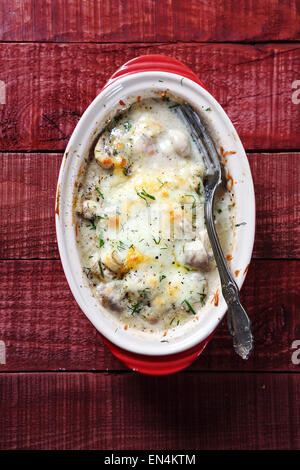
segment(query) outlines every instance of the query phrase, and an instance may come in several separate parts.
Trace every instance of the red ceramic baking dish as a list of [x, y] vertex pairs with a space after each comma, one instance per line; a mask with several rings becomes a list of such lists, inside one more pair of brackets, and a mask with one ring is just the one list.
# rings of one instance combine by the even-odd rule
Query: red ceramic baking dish
[[56, 225], [58, 245], [63, 268], [71, 290], [80, 308], [97, 329], [112, 353], [131, 369], [150, 375], [162, 375], [176, 372], [189, 366], [203, 351], [226, 312], [226, 304], [221, 294], [217, 305], [208, 298], [209, 309], [205, 316], [189, 329], [182, 328], [182, 333], [164, 342], [155, 339], [146, 339], [123, 328], [116, 328], [116, 322], [94, 298], [86, 281], [82, 268], [76, 242], [76, 233], [73, 210], [74, 189], [85, 158], [95, 138], [101, 131], [104, 121], [119, 111], [120, 103], [129, 105], [138, 99], [151, 96], [155, 93], [168, 92], [179, 99], [189, 102], [197, 109], [210, 109], [210, 120], [220, 149], [230, 150], [226, 159], [226, 165], [233, 179], [236, 205], [236, 218], [243, 221], [243, 226], [235, 235], [235, 245], [231, 267], [239, 287], [243, 284], [252, 254], [255, 226], [255, 202], [252, 178], [246, 154], [234, 127], [225, 112], [190, 68], [173, 58], [160, 55], [149, 55], [138, 57], [126, 63], [114, 73], [80, 119], [71, 137], [65, 152], [59, 175], [56, 199]]

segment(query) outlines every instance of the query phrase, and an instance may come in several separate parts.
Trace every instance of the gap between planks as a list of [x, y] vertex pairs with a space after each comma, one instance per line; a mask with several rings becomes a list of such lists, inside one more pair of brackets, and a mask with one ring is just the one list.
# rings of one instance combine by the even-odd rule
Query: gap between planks
[[141, 41], [137, 40], [131, 41], [115, 41], [111, 42], [107, 41], [55, 41], [47, 40], [25, 41], [27, 40], [18, 41], [0, 40], [0, 44], [14, 44], [18, 45], [27, 44], [39, 44], [84, 45], [92, 44], [95, 45], [126, 45], [139, 44], [147, 46], [164, 45], [201, 45], [208, 44], [212, 45], [217, 44], [215, 45], [226, 44], [251, 46], [255, 47], [257, 45], [268, 44], [272, 45], [285, 44], [291, 45], [296, 44], [300, 44], [300, 39], [296, 39], [294, 40], [271, 40], [243, 41], [211, 40], [199, 41], [195, 40], [183, 41], [178, 40], [170, 41]]
[[[65, 150], [57, 149], [56, 151], [55, 149], [49, 150], [41, 149], [43, 150], [35, 149], [18, 149], [14, 150], [10, 149], [11, 150], [0, 149], [0, 155], [3, 154], [39, 154], [58, 154], [63, 155], [65, 152]], [[285, 153], [298, 153], [300, 152], [300, 148], [298, 149], [291, 149], [287, 148], [277, 149], [269, 149], [271, 148], [263, 149], [250, 149], [244, 148], [245, 152], [250, 154], [263, 153], [278, 153], [276, 154]]]
[[[65, 374], [97, 374], [120, 375], [131, 375], [136, 374], [142, 376], [146, 376], [148, 375], [130, 369], [95, 369], [97, 370], [90, 369], [80, 370], [72, 369], [26, 370], [7, 370], [0, 371], [0, 376], [5, 374], [9, 375], [26, 374]], [[167, 377], [165, 375], [187, 374], [219, 374], [234, 375], [238, 374], [245, 375], [266, 375], [264, 374], [273, 375], [295, 375], [300, 374], [300, 370], [283, 371], [279, 370], [237, 370], [216, 370], [194, 369], [186, 368], [176, 373], [163, 375], [161, 377]], [[157, 375], [149, 375], [151, 377], [160, 377]]]

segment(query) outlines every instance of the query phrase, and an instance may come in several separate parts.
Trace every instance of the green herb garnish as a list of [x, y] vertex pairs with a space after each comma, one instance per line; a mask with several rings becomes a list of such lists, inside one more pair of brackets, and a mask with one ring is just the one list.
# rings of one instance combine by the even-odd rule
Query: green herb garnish
[[167, 277], [165, 276], [167, 275], [160, 275], [159, 279], [159, 283], [160, 282]]
[[141, 300], [147, 300], [149, 294], [150, 288], [144, 288], [146, 289], [138, 290], [139, 298]]
[[124, 126], [125, 131], [127, 132], [132, 128], [132, 124], [128, 122], [124, 122], [123, 126]]
[[197, 186], [196, 193], [201, 196], [202, 194], [202, 189], [201, 182], [199, 182]]
[[142, 303], [140, 302], [138, 302], [132, 306], [130, 305], [128, 305], [128, 307], [131, 311], [131, 315], [134, 315], [135, 313], [139, 313], [142, 307]]
[[104, 274], [101, 262], [99, 259], [98, 263], [100, 274], [103, 279], [104, 279]]
[[161, 186], [160, 185], [159, 190], [164, 186], [168, 183], [167, 182], [163, 182], [159, 179], [161, 178], [157, 178], [157, 179]]
[[161, 239], [161, 237], [158, 237], [158, 241], [154, 238], [156, 237], [152, 237], [154, 242], [155, 242], [156, 246], [157, 245], [160, 243]]
[[138, 290], [139, 297], [137, 303], [133, 305], [128, 305], [128, 307], [131, 311], [131, 315], [137, 314], [140, 313], [140, 312], [143, 307], [145, 303], [148, 299], [150, 288], [144, 288], [146, 289]]
[[91, 225], [87, 226], [91, 229], [89, 230], [96, 230], [96, 228], [95, 219], [91, 219], [91, 221], [90, 219]]
[[200, 296], [200, 301], [202, 306], [204, 306], [206, 297], [205, 289], [204, 285], [203, 288], [202, 293], [198, 293]]
[[87, 267], [82, 268], [84, 269], [85, 273], [89, 280], [90, 278], [91, 280], [92, 275], [91, 270], [91, 268]]
[[99, 248], [102, 248], [104, 245], [104, 241], [100, 235], [99, 242]]
[[126, 245], [121, 241], [119, 241], [119, 246], [118, 244], [117, 248], [119, 251], [124, 250], [126, 250]]
[[141, 192], [137, 191], [137, 188], [136, 191], [137, 195], [143, 199], [147, 204], [148, 206], [148, 202], [146, 198], [148, 198], [152, 200], [153, 200], [157, 199], [152, 195], [148, 194], [143, 188]]
[[192, 197], [193, 199], [193, 203], [192, 208], [195, 208], [196, 206], [196, 201], [195, 196], [187, 194], [183, 195], [186, 197]]
[[104, 198], [104, 197], [102, 193], [99, 189], [98, 187], [95, 187], [96, 190], [101, 197], [103, 200]]
[[196, 314], [196, 312], [195, 311], [188, 301], [186, 299], [181, 303], [184, 304], [188, 307], [188, 310], [186, 311], [189, 311], [193, 313], [195, 316]]
[[150, 199], [156, 200], [155, 199], [155, 197], [148, 193], [143, 189], [139, 192], [136, 188], [136, 194], [147, 202], [146, 196], [147, 197]]

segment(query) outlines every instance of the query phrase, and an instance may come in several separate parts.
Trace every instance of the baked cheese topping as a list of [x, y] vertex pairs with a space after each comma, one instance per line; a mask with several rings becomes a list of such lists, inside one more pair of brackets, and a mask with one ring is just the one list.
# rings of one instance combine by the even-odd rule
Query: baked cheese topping
[[[151, 98], [134, 103], [126, 112], [117, 116], [102, 133], [94, 149], [93, 156], [87, 164], [78, 186], [77, 203], [77, 240], [83, 267], [94, 295], [105, 308], [114, 315], [125, 329], [132, 328], [146, 332], [162, 332], [176, 328], [192, 319], [199, 318], [206, 305], [219, 287], [219, 278], [204, 222], [204, 199], [203, 180], [205, 168], [202, 157], [188, 130], [176, 113], [176, 102]], [[220, 190], [216, 200], [214, 215], [218, 234], [225, 254], [232, 252], [234, 228], [234, 195], [225, 189]]]

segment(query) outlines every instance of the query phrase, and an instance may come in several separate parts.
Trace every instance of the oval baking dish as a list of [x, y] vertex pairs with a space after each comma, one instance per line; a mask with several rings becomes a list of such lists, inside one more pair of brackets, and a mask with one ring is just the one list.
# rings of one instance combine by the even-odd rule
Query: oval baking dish
[[236, 223], [235, 244], [230, 267], [235, 276], [237, 284], [241, 287], [247, 272], [253, 248], [255, 225], [255, 204], [253, 184], [248, 161], [242, 144], [230, 120], [222, 108], [191, 70], [179, 62], [171, 58], [157, 55], [150, 55], [133, 59], [120, 68], [111, 78], [85, 112], [78, 123], [69, 141], [62, 163], [58, 180], [56, 200], [56, 225], [58, 245], [63, 268], [71, 290], [81, 309], [101, 334], [105, 342], [116, 356], [132, 369], [149, 374], [165, 374], [175, 372], [189, 365], [203, 350], [226, 311], [226, 304], [221, 294], [218, 302], [208, 299], [209, 310], [190, 327], [182, 327], [182, 333], [164, 340], [156, 337], [146, 339], [137, 332], [133, 332], [120, 327], [115, 320], [93, 296], [84, 276], [76, 241], [77, 231], [74, 214], [74, 200], [77, 182], [93, 143], [103, 128], [105, 122], [119, 112], [121, 108], [141, 99], [167, 93], [181, 101], [187, 101], [200, 111], [209, 110], [208, 116], [217, 146], [226, 163], [226, 168], [234, 187]]

